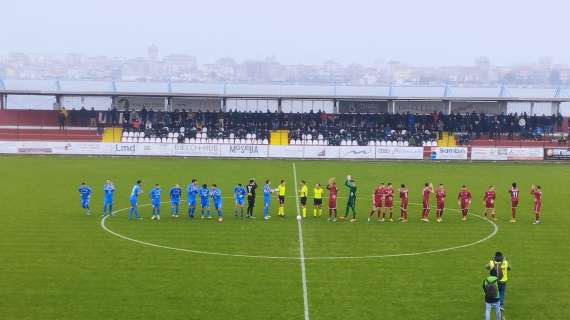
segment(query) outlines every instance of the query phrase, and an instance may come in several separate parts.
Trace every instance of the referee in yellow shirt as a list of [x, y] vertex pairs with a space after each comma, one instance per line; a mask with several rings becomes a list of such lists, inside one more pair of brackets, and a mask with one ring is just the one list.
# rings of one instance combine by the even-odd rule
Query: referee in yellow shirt
[[279, 203], [278, 214], [279, 217], [285, 217], [284, 208], [285, 199], [286, 191], [285, 181], [286, 180], [282, 179], [277, 189]]
[[303, 218], [307, 218], [306, 217], [307, 210], [306, 207], [308, 192], [308, 188], [306, 185], [306, 181], [304, 180], [302, 180], [300, 186], [299, 194], [302, 213]]
[[322, 201], [323, 189], [319, 183], [317, 183], [313, 191], [314, 195], [314, 206], [313, 213], [314, 217], [321, 217], [322, 215]]

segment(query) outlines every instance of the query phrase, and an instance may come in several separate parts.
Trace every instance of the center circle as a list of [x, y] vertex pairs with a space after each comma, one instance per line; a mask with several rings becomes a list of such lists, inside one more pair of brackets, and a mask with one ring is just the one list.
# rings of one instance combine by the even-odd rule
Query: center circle
[[[111, 229], [107, 225], [108, 216], [104, 216], [100, 221], [100, 225], [103, 230], [119, 238], [142, 245], [156, 248], [188, 253], [206, 255], [259, 259], [282, 260], [301, 260], [301, 256], [247, 254], [226, 252], [222, 252], [207, 250], [190, 249], [173, 246], [158, 244], [152, 242], [141, 240], [122, 234]], [[393, 253], [387, 254], [351, 256], [350, 255], [342, 256], [305, 256], [303, 260], [338, 260], [361, 259], [376, 259], [400, 257], [425, 255], [457, 250], [477, 245], [489, 240], [497, 234], [499, 228], [496, 223], [486, 218], [479, 215], [470, 213], [469, 215], [482, 220], [488, 223], [492, 226], [492, 231], [484, 237], [475, 241], [453, 246], [446, 247], [438, 249], [434, 249], [411, 252]], [[115, 214], [129, 210], [129, 208], [124, 208], [112, 212]], [[138, 207], [148, 206], [151, 204], [143, 204]], [[450, 211], [459, 211], [456, 209], [446, 209]], [[415, 203], [410, 203], [410, 205], [420, 205]]]

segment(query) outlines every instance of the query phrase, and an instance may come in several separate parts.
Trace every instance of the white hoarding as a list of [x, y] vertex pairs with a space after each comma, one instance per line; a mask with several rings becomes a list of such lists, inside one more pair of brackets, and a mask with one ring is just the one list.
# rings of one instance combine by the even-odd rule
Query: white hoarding
[[463, 147], [435, 147], [431, 148], [431, 152], [430, 157], [431, 160], [467, 160], [467, 148]]
[[221, 157], [233, 157], [240, 158], [238, 157], [251, 158], [266, 158], [268, 155], [268, 145], [257, 145], [237, 144], [234, 145], [221, 145], [221, 154], [220, 152]]
[[339, 159], [375, 159], [375, 147], [369, 146], [340, 146]]
[[383, 146], [381, 147], [376, 147], [376, 153], [375, 155], [376, 159], [408, 159], [423, 160], [423, 147], [391, 147]]

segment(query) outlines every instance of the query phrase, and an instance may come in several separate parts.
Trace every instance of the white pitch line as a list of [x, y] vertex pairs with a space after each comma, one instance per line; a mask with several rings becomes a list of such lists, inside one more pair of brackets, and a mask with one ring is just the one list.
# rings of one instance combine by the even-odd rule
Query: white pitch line
[[297, 186], [297, 179], [296, 166], [293, 162], [293, 168], [295, 189], [295, 193], [297, 216], [298, 233], [299, 239], [300, 261], [301, 269], [302, 287], [303, 291], [304, 311], [304, 320], [310, 320], [309, 314], [308, 293], [307, 287], [306, 272], [304, 251], [304, 247], [302, 231], [302, 220], [300, 212], [299, 204], [299, 200]]
[[[479, 240], [470, 243], [446, 248], [415, 252], [379, 255], [359, 256], [328, 256], [304, 257], [304, 260], [345, 260], [368, 259], [376, 259], [425, 255], [457, 250], [473, 246], [487, 241], [493, 237], [498, 233], [499, 228], [497, 224], [485, 217], [475, 214], [470, 213], [467, 215], [472, 216], [487, 222], [493, 226], [493, 231], [485, 237]], [[106, 222], [108, 215], [101, 219], [100, 225], [103, 230], [119, 238], [139, 244], [151, 247], [189, 253], [216, 256], [263, 259], [278, 260], [301, 260], [300, 256], [276, 256], [256, 255], [233, 253], [215, 252], [174, 247], [156, 244], [139, 240], [123, 235], [112, 230], [106, 226]], [[113, 211], [113, 215], [124, 211], [129, 210], [129, 208], [125, 208]], [[459, 212], [457, 209], [450, 208], [447, 210]], [[138, 207], [148, 206], [151, 204], [142, 204]], [[422, 205], [417, 203], [408, 203], [411, 205]]]

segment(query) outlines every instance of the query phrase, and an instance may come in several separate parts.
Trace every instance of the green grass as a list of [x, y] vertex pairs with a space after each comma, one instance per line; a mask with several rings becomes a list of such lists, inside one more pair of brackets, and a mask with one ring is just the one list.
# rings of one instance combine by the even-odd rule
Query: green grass
[[[503, 251], [513, 265], [507, 295], [507, 306], [510, 319], [566, 319], [570, 313], [569, 217], [568, 213], [570, 166], [556, 164], [386, 162], [296, 161], [297, 176], [312, 185], [334, 176], [339, 180], [351, 173], [359, 183], [358, 223], [328, 223], [325, 218], [303, 220], [304, 251], [307, 258], [322, 257], [383, 255], [423, 251], [458, 246], [483, 238], [493, 231], [492, 224], [473, 217], [463, 224], [454, 210], [456, 189], [462, 184], [468, 184], [474, 194], [473, 211], [480, 214], [484, 187], [495, 184], [498, 192], [497, 210], [499, 218], [497, 235], [486, 242], [465, 248], [433, 254], [375, 259], [325, 260], [306, 260], [310, 319], [481, 319], [484, 305], [480, 285], [486, 274], [483, 266], [497, 249]], [[0, 161], [0, 185], [2, 204], [0, 229], [0, 319], [304, 319], [300, 261], [295, 259], [258, 259], [197, 254], [151, 247], [121, 239], [100, 228], [101, 190], [104, 179], [111, 176], [117, 187], [115, 210], [128, 207], [128, 194], [134, 180], [143, 179], [144, 201], [152, 183], [161, 183], [164, 195], [175, 182], [185, 186], [192, 178], [209, 183], [218, 183], [228, 198], [234, 184], [255, 176], [259, 182], [269, 177], [275, 187], [280, 177], [288, 180], [288, 196], [294, 196], [292, 161], [163, 159], [155, 158], [23, 157], [1, 156]], [[168, 205], [163, 205], [161, 222], [149, 221], [150, 207], [141, 208], [146, 220], [129, 222], [124, 211], [108, 221], [107, 226], [114, 231], [134, 239], [170, 247], [234, 254], [299, 257], [295, 198], [287, 199], [287, 219], [261, 220], [261, 200], [256, 207], [257, 221], [231, 218], [232, 200], [224, 199], [226, 219], [223, 223], [182, 218], [173, 221], [168, 215]], [[422, 182], [444, 183], [449, 190], [444, 224], [420, 224], [418, 206], [410, 205], [410, 223], [365, 223], [372, 187], [380, 181], [407, 184], [410, 189], [410, 202], [419, 203]], [[508, 223], [510, 212], [506, 190], [514, 179], [525, 192], [530, 183], [541, 184], [544, 192], [543, 220], [540, 226], [532, 226], [531, 197], [522, 191], [517, 224]], [[84, 216], [76, 189], [82, 180], [94, 187], [92, 202], [94, 216]], [[339, 199], [339, 211], [343, 211], [344, 199]], [[276, 214], [276, 202], [273, 198], [272, 213]], [[341, 186], [340, 197], [346, 192]]]

